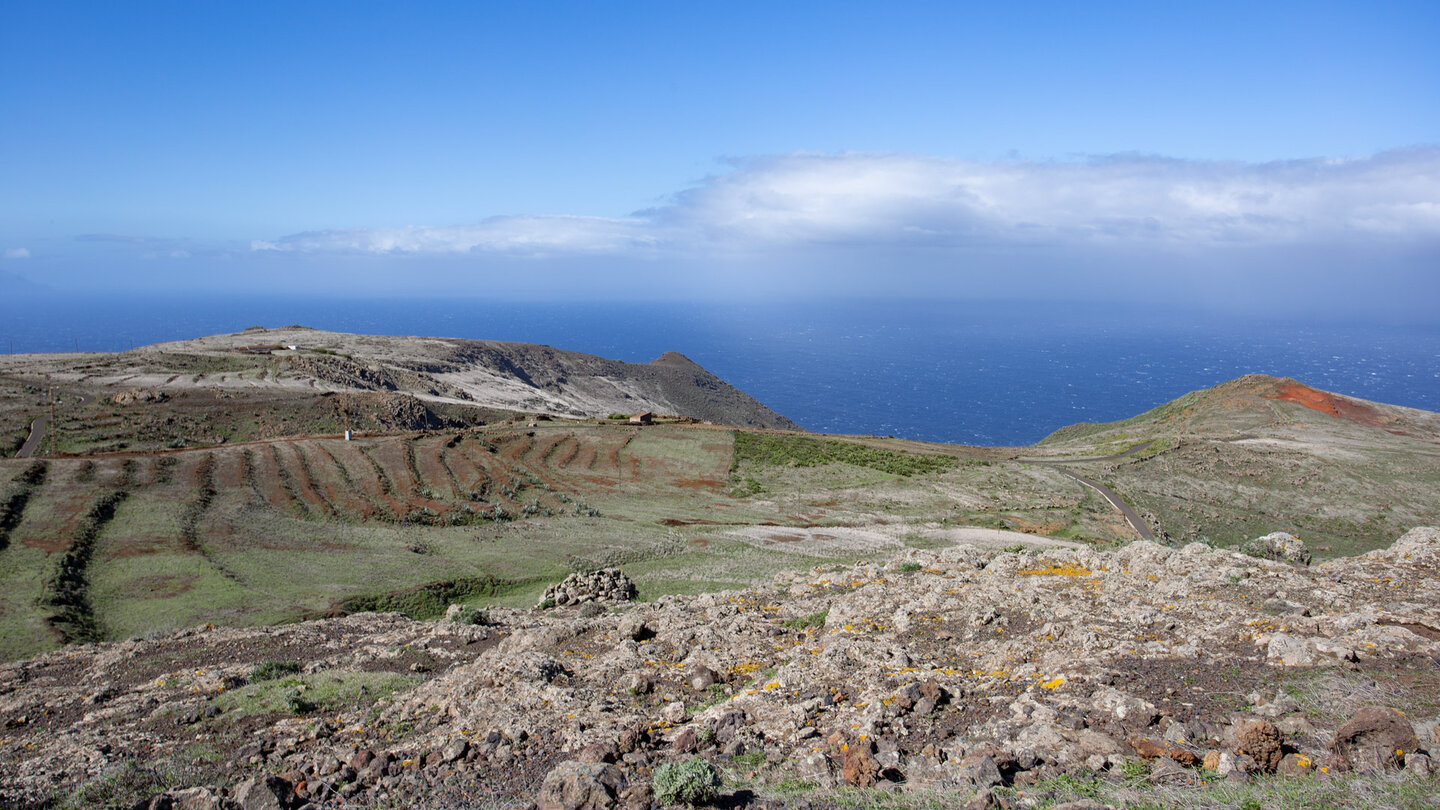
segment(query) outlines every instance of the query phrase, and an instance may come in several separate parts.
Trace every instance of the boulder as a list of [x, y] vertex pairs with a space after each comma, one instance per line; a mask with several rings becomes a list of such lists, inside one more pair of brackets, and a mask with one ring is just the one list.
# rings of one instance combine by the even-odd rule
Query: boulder
[[998, 765], [993, 758], [987, 754], [970, 755], [963, 759], [954, 770], [956, 779], [963, 783], [982, 789], [1004, 785], [1004, 780]]
[[1267, 772], [1274, 771], [1283, 757], [1282, 744], [1282, 736], [1275, 726], [1267, 721], [1258, 719], [1241, 720], [1236, 726], [1235, 731], [1237, 752], [1251, 757], [1260, 769]]
[[616, 765], [605, 763], [586, 763], [570, 760], [560, 763], [546, 775], [536, 799], [538, 810], [611, 810], [619, 805], [620, 795], [627, 785]]
[[255, 777], [242, 781], [233, 791], [233, 799], [241, 810], [287, 810], [295, 800], [294, 788], [288, 780], [276, 775], [267, 775], [262, 777]]
[[1127, 742], [1138, 756], [1147, 759], [1166, 758], [1186, 767], [1190, 767], [1200, 763], [1200, 756], [1188, 747], [1177, 742], [1170, 742], [1141, 735], [1132, 735], [1127, 738]]
[[1276, 532], [1249, 541], [1241, 545], [1238, 550], [1250, 556], [1294, 564], [1308, 566], [1312, 560], [1311, 553], [1302, 541], [1290, 534], [1283, 532]]
[[873, 787], [879, 779], [880, 767], [874, 756], [874, 744], [867, 740], [849, 743], [843, 750], [842, 779], [845, 784], [857, 787]]
[[1331, 751], [1356, 770], [1370, 772], [1386, 769], [1398, 769], [1404, 765], [1405, 756], [1419, 750], [1419, 742], [1410, 723], [1402, 713], [1392, 708], [1372, 706], [1360, 709], [1337, 731], [1331, 743]]

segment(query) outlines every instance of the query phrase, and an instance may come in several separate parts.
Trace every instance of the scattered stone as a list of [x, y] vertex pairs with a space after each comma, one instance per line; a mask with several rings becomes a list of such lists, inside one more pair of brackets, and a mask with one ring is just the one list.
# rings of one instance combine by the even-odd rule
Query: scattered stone
[[983, 789], [970, 798], [963, 806], [961, 810], [998, 810], [1001, 806], [991, 791], [987, 789]]
[[1314, 763], [1309, 757], [1292, 752], [1284, 755], [1275, 771], [1281, 775], [1294, 777], [1307, 776], [1312, 772]]
[[169, 400], [169, 395], [165, 392], [152, 389], [136, 389], [127, 390], [109, 397], [112, 404], [125, 405], [162, 403]]
[[213, 793], [208, 788], [200, 787], [172, 790], [168, 794], [172, 810], [225, 810], [221, 798]]

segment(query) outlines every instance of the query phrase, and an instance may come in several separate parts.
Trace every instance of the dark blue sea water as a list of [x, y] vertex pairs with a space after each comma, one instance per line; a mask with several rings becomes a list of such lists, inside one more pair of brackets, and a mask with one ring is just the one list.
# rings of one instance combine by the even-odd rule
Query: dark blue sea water
[[0, 326], [0, 351], [122, 350], [159, 341], [292, 323], [350, 332], [449, 336], [533, 342], [630, 361], [646, 362], [669, 350], [679, 351], [809, 430], [992, 445], [1028, 444], [1069, 423], [1127, 418], [1185, 393], [1252, 372], [1294, 377], [1317, 388], [1395, 404], [1440, 411], [1440, 327], [1424, 325], [1367, 325], [1229, 318], [1186, 312], [988, 302], [953, 303], [661, 304], [566, 304], [483, 301], [364, 301], [263, 298], [155, 299], [123, 300], [35, 298], [9, 308]]

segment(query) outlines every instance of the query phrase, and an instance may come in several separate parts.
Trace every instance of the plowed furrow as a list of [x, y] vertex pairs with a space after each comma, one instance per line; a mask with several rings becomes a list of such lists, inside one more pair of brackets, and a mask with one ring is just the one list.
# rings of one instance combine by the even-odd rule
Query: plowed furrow
[[288, 490], [281, 478], [280, 468], [271, 446], [266, 444], [244, 449], [250, 486], [257, 494], [261, 501], [280, 511], [293, 515], [304, 517], [303, 507]]
[[420, 487], [439, 493], [457, 494], [453, 480], [453, 476], [442, 461], [442, 454], [445, 449], [445, 440], [437, 437], [432, 437], [422, 441], [411, 443], [416, 470], [419, 476]]
[[546, 461], [548, 467], [561, 472], [568, 470], [579, 456], [581, 451], [581, 443], [575, 436], [566, 436], [563, 440], [555, 445]]
[[309, 513], [321, 517], [335, 517], [339, 512], [320, 490], [307, 456], [302, 447], [295, 443], [286, 443], [282, 445], [272, 445], [276, 450], [284, 477], [292, 483], [294, 496], [305, 504]]
[[[388, 470], [376, 456], [376, 447], [360, 447], [355, 451], [362, 463], [369, 465], [365, 470], [367, 475], [374, 483], [373, 496], [376, 502], [382, 506], [383, 510], [393, 516], [403, 515], [409, 510], [405, 500], [397, 494], [397, 487]], [[351, 471], [352, 475], [356, 475], [358, 469], [352, 466]], [[403, 471], [403, 463], [399, 466]]]
[[451, 468], [455, 473], [458, 485], [463, 493], [478, 493], [481, 501], [485, 499], [493, 486], [493, 476], [487, 471], [486, 464], [494, 464], [495, 455], [482, 448], [478, 448], [472, 443], [465, 443], [451, 450], [448, 457]]
[[521, 460], [532, 466], [538, 467], [546, 465], [549, 457], [553, 452], [556, 446], [563, 440], [564, 436], [557, 436], [552, 433], [547, 433], [546, 435], [537, 437], [530, 448], [522, 455]]
[[409, 453], [407, 453], [408, 443], [402, 439], [388, 439], [366, 449], [366, 454], [375, 464], [377, 469], [389, 482], [387, 493], [398, 499], [407, 499], [417, 487], [417, 482], [410, 472]]
[[[371, 493], [378, 492], [378, 483], [374, 483], [367, 489], [364, 483], [357, 482], [335, 451], [325, 444], [318, 444], [314, 446], [317, 452], [313, 463], [318, 476], [328, 481], [339, 481], [328, 489], [331, 499], [338, 508], [347, 509], [362, 517], [375, 516], [385, 511]], [[352, 459], [368, 468], [369, 464], [359, 459]], [[361, 476], [364, 481], [372, 480]]]

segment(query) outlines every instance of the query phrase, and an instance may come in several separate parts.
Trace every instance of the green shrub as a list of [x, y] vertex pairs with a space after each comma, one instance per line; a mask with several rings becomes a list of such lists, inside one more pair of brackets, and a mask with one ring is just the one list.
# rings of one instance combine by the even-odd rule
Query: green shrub
[[899, 571], [903, 573], [911, 573], [919, 571], [923, 568], [920, 563], [912, 561], [903, 562], [899, 567]]
[[250, 682], [257, 682], [276, 679], [289, 675], [298, 674], [301, 670], [301, 664], [294, 660], [279, 660], [271, 659], [263, 662], [255, 667], [250, 674]]
[[313, 711], [317, 708], [316, 704], [305, 698], [299, 688], [291, 688], [284, 693], [283, 698], [289, 711], [296, 715], [302, 715]]
[[491, 621], [490, 615], [486, 611], [471, 605], [464, 605], [450, 617], [453, 623], [469, 625], [488, 625]]
[[795, 617], [784, 621], [783, 624], [787, 627], [794, 629], [802, 630], [813, 627], [818, 628], [823, 626], [828, 617], [828, 610], [822, 610], [803, 617]]
[[652, 785], [656, 801], [663, 805], [685, 804], [694, 806], [711, 804], [718, 796], [721, 782], [719, 774], [715, 767], [705, 759], [694, 758], [684, 761], [666, 763], [655, 770]]

